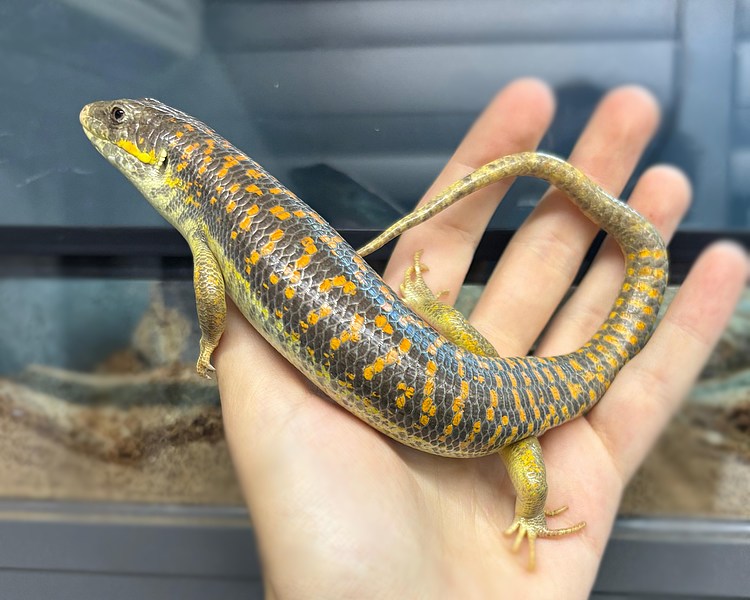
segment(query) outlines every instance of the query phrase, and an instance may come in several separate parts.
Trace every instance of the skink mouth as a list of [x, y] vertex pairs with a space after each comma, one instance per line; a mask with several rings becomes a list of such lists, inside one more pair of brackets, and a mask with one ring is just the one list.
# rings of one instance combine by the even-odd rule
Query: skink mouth
[[104, 143], [109, 141], [104, 133], [105, 128], [96, 114], [94, 110], [99, 103], [96, 102], [85, 105], [79, 113], [79, 120], [86, 135], [92, 142]]
[[96, 102], [88, 104], [82, 108], [79, 114], [79, 119], [84, 133], [95, 148], [111, 162], [118, 153], [118, 148], [110, 141], [105, 133], [106, 129], [97, 116], [95, 109], [99, 103]]
[[90, 113], [90, 104], [83, 107], [79, 114], [79, 120], [84, 130], [88, 134], [93, 133], [90, 127], [91, 118]]

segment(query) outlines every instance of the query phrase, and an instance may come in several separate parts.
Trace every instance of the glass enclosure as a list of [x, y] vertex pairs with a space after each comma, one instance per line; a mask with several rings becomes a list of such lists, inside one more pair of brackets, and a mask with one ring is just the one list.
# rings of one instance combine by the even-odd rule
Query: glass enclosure
[[[0, 4], [0, 246], [0, 346], [0, 497], [13, 498], [231, 505], [242, 504], [225, 445], [216, 387], [193, 375], [198, 340], [188, 249], [134, 189], [91, 148], [78, 125], [79, 109], [92, 99], [153, 96], [204, 120], [269, 169], [352, 239], [361, 230], [380, 230], [411, 208], [494, 92], [517, 76], [534, 75], [551, 82], [560, 98], [557, 118], [540, 148], [565, 156], [601, 94], [617, 84], [640, 83], [657, 95], [664, 112], [663, 125], [642, 166], [664, 161], [682, 166], [694, 181], [696, 201], [681, 230], [683, 246], [690, 247], [693, 234], [729, 232], [746, 241], [750, 226], [750, 2], [713, 3], [671, 0], [499, 2], [472, 0], [453, 11], [445, 0], [393, 2], [248, 2], [213, 0], [31, 0]], [[691, 397], [628, 490], [621, 510], [626, 514], [750, 518], [750, 294], [746, 298]], [[543, 185], [519, 181], [492, 221], [494, 230], [514, 229], [532, 209]]]

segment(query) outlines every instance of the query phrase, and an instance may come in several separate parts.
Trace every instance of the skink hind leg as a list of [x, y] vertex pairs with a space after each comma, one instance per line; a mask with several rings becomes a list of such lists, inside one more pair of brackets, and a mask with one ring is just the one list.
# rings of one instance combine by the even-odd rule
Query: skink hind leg
[[476, 354], [487, 356], [497, 356], [495, 349], [466, 319], [461, 313], [451, 306], [440, 302], [439, 298], [448, 292], [444, 291], [435, 296], [424, 281], [422, 274], [429, 271], [427, 266], [421, 263], [422, 250], [414, 254], [413, 265], [406, 270], [404, 280], [400, 287], [404, 301], [408, 306], [442, 334], [457, 345]]
[[211, 378], [211, 374], [215, 370], [211, 363], [211, 357], [220, 340], [224, 330], [226, 311], [225, 289], [223, 277], [219, 265], [205, 241], [196, 236], [190, 243], [194, 261], [194, 285], [198, 318], [201, 331], [200, 351], [196, 367], [198, 375], [205, 378]]
[[547, 491], [546, 470], [538, 437], [529, 437], [502, 448], [500, 453], [510, 477], [517, 495], [514, 521], [505, 532], [506, 536], [516, 534], [512, 549], [517, 552], [525, 537], [529, 541], [529, 568], [533, 569], [535, 565], [535, 541], [537, 537], [556, 537], [576, 532], [585, 527], [586, 523], [581, 522], [569, 527], [558, 529], [548, 529], [546, 517], [555, 516], [566, 510], [567, 506], [549, 511], [545, 510]]
[[[535, 542], [538, 537], [554, 537], [576, 532], [585, 526], [584, 522], [563, 529], [548, 529], [546, 518], [563, 512], [567, 507], [545, 512], [547, 492], [546, 472], [541, 447], [537, 437], [529, 437], [502, 448], [500, 453], [516, 492], [516, 507], [514, 521], [505, 533], [509, 535], [516, 534], [512, 549], [517, 552], [525, 538], [529, 541], [529, 568], [533, 569], [535, 565]], [[405, 273], [404, 281], [401, 286], [401, 291], [407, 305], [446, 337], [459, 346], [477, 354], [487, 356], [498, 356], [497, 351], [456, 309], [438, 301], [441, 294], [436, 297], [423, 280], [422, 273], [429, 271], [421, 261], [421, 251], [415, 254], [413, 264]]]

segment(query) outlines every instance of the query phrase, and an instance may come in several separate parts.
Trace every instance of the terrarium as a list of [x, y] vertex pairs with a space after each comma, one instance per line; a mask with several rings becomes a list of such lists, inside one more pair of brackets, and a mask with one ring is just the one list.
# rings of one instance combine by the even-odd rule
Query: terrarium
[[[748, 84], [747, 36], [750, 24], [746, 2], [630, 1], [627, 7], [591, 2], [463, 3], [460, 18], [442, 2], [406, 2], [397, 9], [375, 2], [233, 2], [218, 0], [20, 2], [0, 8], [0, 69], [4, 82], [0, 99], [0, 302], [5, 318], [0, 321], [0, 540], [21, 540], [0, 551], [0, 574], [19, 590], [40, 590], [41, 580], [62, 590], [106, 589], [108, 578], [143, 598], [153, 593], [138, 575], [159, 575], [178, 589], [197, 572], [206, 580], [186, 593], [260, 593], [258, 569], [234, 558], [219, 566], [207, 552], [253, 554], [251, 532], [225, 443], [217, 387], [194, 374], [198, 333], [192, 287], [192, 263], [187, 245], [90, 146], [80, 130], [77, 113], [86, 102], [103, 98], [154, 96], [201, 118], [263, 164], [329, 220], [356, 247], [411, 209], [493, 93], [516, 76], [531, 75], [548, 80], [557, 93], [560, 108], [541, 149], [565, 157], [602, 93], [618, 84], [639, 83], [655, 93], [664, 111], [663, 125], [640, 168], [663, 161], [681, 166], [693, 180], [695, 203], [672, 245], [671, 284], [678, 287], [702, 247], [726, 236], [748, 245], [750, 238]], [[627, 491], [596, 591], [611, 593], [684, 593], [740, 596], [750, 583], [740, 566], [750, 551], [750, 292], [746, 294], [698, 383]], [[479, 248], [459, 305], [467, 311], [513, 232], [534, 207], [545, 187], [540, 182], [521, 180], [503, 202]], [[700, 563], [702, 568], [670, 577], [663, 568], [674, 557]], [[96, 539], [109, 540], [114, 554], [93, 551]], [[373, 254], [372, 265], [383, 268], [389, 249]]]

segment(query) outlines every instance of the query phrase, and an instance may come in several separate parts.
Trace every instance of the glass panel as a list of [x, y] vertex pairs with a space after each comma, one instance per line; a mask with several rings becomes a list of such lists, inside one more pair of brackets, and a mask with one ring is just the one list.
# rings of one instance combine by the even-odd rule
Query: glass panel
[[750, 289], [746, 291], [729, 325], [696, 385], [631, 483], [623, 499], [620, 513], [627, 514], [673, 516], [678, 515], [750, 518], [747, 496], [750, 485]]
[[15, 306], [13, 318], [0, 321], [0, 453], [1, 459], [0, 496], [8, 498], [75, 499], [176, 503], [241, 504], [241, 499], [234, 478], [223, 435], [216, 383], [200, 379], [194, 373], [198, 338], [191, 282], [171, 282], [26, 278], [0, 280], [0, 306]]
[[[383, 227], [414, 204], [496, 90], [517, 76], [534, 75], [550, 81], [560, 98], [557, 117], [541, 148], [565, 156], [602, 93], [615, 85], [638, 82], [652, 90], [664, 109], [664, 123], [643, 164], [668, 161], [684, 167], [695, 184], [695, 203], [683, 227], [708, 231], [749, 228], [750, 94], [750, 0], [727, 3], [632, 0], [625, 4], [547, 0], [513, 3], [469, 0], [462, 11], [435, 9], [454, 6], [453, 2], [404, 1], [397, 12], [383, 2], [236, 2], [216, 0], [31, 0], [0, 5], [0, 226], [111, 227], [167, 226], [132, 187], [90, 147], [76, 118], [81, 107], [90, 100], [128, 96], [155, 96], [203, 119], [281, 178], [340, 228]], [[53, 276], [34, 278], [35, 272], [0, 281], [0, 306], [12, 308], [12, 317], [0, 321], [0, 430], [0, 495], [11, 496], [239, 504], [223, 439], [215, 389], [192, 375], [197, 336], [189, 282], [57, 278]], [[709, 514], [748, 517], [740, 490], [748, 488], [748, 302], [746, 298], [708, 371], [625, 497], [624, 512]], [[513, 228], [532, 210], [544, 185], [522, 181], [499, 209], [492, 226]]]
[[[150, 95], [196, 115], [236, 143], [341, 227], [383, 227], [414, 204], [492, 95], [513, 77], [533, 75], [551, 82], [560, 98], [557, 118], [541, 148], [566, 155], [598, 99], [607, 89], [622, 83], [641, 83], [657, 96], [665, 112], [663, 129], [648, 154], [647, 162], [672, 161], [687, 169], [696, 185], [696, 201], [684, 227], [710, 229], [747, 226], [747, 100], [747, 2], [721, 4], [690, 2], [681, 11], [676, 0], [631, 0], [626, 10], [597, 2], [577, 3], [547, 0], [530, 3], [469, 2], [462, 17], [453, 10], [436, 10], [445, 2], [404, 2], [396, 12], [382, 2], [242, 2], [186, 0], [32, 0], [0, 6], [0, 74], [3, 84], [0, 94], [0, 223], [16, 225], [160, 225], [164, 223], [88, 145], [75, 118], [82, 105], [94, 99]], [[532, 210], [544, 185], [523, 181], [503, 204], [493, 225], [513, 228]]]

